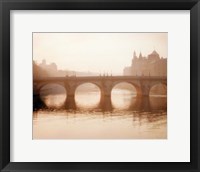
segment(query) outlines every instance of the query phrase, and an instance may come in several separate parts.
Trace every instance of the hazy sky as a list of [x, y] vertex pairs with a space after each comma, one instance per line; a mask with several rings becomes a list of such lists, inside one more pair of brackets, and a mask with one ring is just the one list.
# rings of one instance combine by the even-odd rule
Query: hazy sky
[[55, 62], [59, 69], [63, 69], [79, 71], [101, 72], [116, 73], [122, 73], [125, 66], [130, 66], [133, 55], [134, 49], [139, 56], [140, 50], [143, 56], [146, 56], [149, 54], [155, 49], [162, 57], [167, 58], [167, 42], [168, 37], [167, 33], [33, 33], [33, 59], [40, 63], [41, 63], [42, 59], [46, 59], [47, 63]]

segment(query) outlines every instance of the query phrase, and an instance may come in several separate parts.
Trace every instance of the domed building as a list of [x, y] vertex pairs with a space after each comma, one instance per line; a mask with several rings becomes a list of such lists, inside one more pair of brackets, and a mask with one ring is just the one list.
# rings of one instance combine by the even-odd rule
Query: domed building
[[148, 59], [151, 61], [161, 60], [160, 59], [160, 57], [158, 53], [154, 50], [151, 54], [148, 55]]
[[132, 62], [131, 66], [127, 67], [124, 68], [123, 74], [125, 75], [144, 76], [167, 76], [167, 59], [162, 57], [154, 50], [153, 52], [146, 57], [144, 55], [143, 57], [141, 51], [138, 58], [135, 51], [134, 50]]

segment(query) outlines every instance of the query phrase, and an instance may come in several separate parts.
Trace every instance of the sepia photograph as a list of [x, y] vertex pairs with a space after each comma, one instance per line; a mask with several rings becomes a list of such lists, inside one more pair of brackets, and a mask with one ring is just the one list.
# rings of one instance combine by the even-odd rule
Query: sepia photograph
[[32, 32], [32, 39], [33, 77], [33, 98], [32, 139], [38, 140], [39, 139], [167, 139], [167, 70], [168, 48], [168, 32], [162, 32], [79, 32]]

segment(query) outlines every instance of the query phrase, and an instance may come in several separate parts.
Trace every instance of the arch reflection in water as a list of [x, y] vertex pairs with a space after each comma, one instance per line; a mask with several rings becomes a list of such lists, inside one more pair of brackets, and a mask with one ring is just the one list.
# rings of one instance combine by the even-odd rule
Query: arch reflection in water
[[164, 96], [165, 95], [166, 97], [167, 93], [167, 86], [163, 84], [156, 84], [158, 85], [154, 85], [150, 90], [149, 95], [152, 96], [162, 96], [160, 95]]
[[167, 97], [165, 96], [152, 96], [148, 99], [150, 99], [150, 102], [151, 110], [167, 110]]
[[99, 107], [101, 94], [100, 89], [94, 84], [90, 83], [86, 83], [77, 87], [76, 91], [75, 92], [75, 99], [76, 107], [79, 109], [88, 109], [97, 108]]
[[154, 86], [150, 89], [149, 98], [151, 110], [167, 110], [167, 86], [163, 84], [158, 84]]
[[[77, 92], [77, 97], [81, 97], [82, 103], [83, 108], [78, 109], [75, 111], [70, 111], [66, 110], [62, 111], [38, 111], [34, 113], [33, 122], [33, 138], [36, 139], [167, 139], [167, 119], [166, 110], [162, 107], [166, 107], [166, 97], [149, 97], [143, 98], [132, 97], [130, 100], [131, 107], [130, 105], [128, 109], [115, 109], [111, 111], [103, 112], [103, 109], [94, 110], [94, 108], [88, 109], [86, 107], [88, 99], [88, 94], [83, 94], [78, 96]], [[94, 102], [94, 98], [95, 96], [91, 94], [91, 99], [90, 101]]]
[[60, 108], [64, 106], [65, 101], [67, 97], [67, 93], [64, 87], [61, 86], [57, 84], [49, 84], [45, 85], [45, 86], [41, 88], [40, 93], [40, 97], [41, 99], [48, 108]]
[[120, 83], [115, 86], [112, 90], [111, 95], [111, 99], [113, 108], [118, 109], [128, 109], [135, 103], [136, 99], [135, 99], [137, 94], [136, 90], [133, 85], [129, 84], [130, 83], [122, 82], [124, 83]]
[[165, 96], [159, 96], [155, 97], [134, 97], [132, 101], [133, 102], [131, 106], [130, 106], [128, 110], [136, 111], [147, 112], [158, 111], [163, 110], [161, 111], [166, 111], [167, 107], [167, 97]]

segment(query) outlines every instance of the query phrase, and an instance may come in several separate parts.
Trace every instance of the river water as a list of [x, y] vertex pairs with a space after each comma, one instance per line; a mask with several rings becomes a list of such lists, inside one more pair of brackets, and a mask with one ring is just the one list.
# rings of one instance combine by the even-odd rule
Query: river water
[[[76, 94], [76, 100], [77, 110], [60, 110], [55, 108], [47, 110], [39, 110], [33, 112], [33, 139], [167, 139], [167, 96], [151, 96], [143, 100], [136, 98], [136, 95], [125, 90], [117, 89], [112, 95], [112, 107], [110, 111], [105, 111], [99, 107], [100, 96], [99, 92], [92, 91], [87, 93], [81, 92]], [[45, 97], [44, 101], [49, 107], [62, 105], [67, 96], [63, 94], [51, 95]]]

